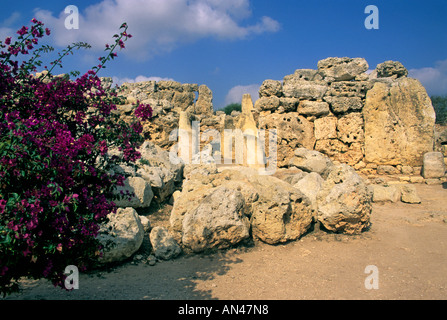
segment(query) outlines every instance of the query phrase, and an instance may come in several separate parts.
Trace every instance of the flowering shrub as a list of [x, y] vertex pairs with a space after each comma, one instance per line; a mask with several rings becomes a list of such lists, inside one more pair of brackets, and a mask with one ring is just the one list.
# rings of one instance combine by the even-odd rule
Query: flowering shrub
[[[113, 201], [118, 198], [114, 191], [116, 187], [124, 185], [125, 176], [112, 170], [118, 163], [131, 164], [141, 157], [136, 148], [143, 142], [141, 121], [146, 121], [153, 115], [149, 105], [137, 105], [135, 113], [137, 121], [131, 124], [124, 123], [114, 111], [119, 98], [114, 90], [104, 90], [97, 75], [106, 62], [116, 57], [115, 49], [125, 47], [124, 42], [132, 36], [127, 33], [127, 23], [120, 26], [121, 33], [114, 36], [116, 43], [112, 46], [106, 45], [107, 56], [99, 58], [100, 64], [74, 80], [52, 76], [53, 67], [61, 66], [62, 58], [77, 49], [89, 46], [84, 43], [73, 44], [62, 52], [49, 70], [37, 76], [32, 74], [42, 63], [39, 59], [42, 53], [48, 53], [54, 49], [48, 46], [37, 47], [41, 38], [51, 33], [41, 22], [33, 19], [31, 28], [23, 27], [17, 33], [19, 38], [13, 43], [11, 36], [0, 44], [0, 293], [7, 294], [18, 290], [18, 279], [23, 276], [38, 279], [43, 277], [62, 287], [65, 279], [63, 272], [67, 265], [76, 265], [82, 270], [88, 267], [101, 253], [101, 246], [97, 238], [100, 224], [107, 221], [107, 215], [117, 210]], [[21, 55], [31, 55], [30, 59], [20, 62], [15, 58]], [[108, 153], [111, 148], [120, 149], [120, 155]]]

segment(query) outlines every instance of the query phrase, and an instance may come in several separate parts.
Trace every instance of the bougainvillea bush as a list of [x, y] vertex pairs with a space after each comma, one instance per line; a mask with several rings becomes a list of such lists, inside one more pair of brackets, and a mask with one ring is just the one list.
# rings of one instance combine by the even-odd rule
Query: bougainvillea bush
[[[122, 186], [126, 177], [112, 169], [119, 164], [131, 164], [139, 158], [138, 147], [143, 142], [141, 121], [145, 121], [152, 116], [150, 105], [136, 104], [135, 109], [136, 123], [126, 124], [113, 111], [119, 98], [113, 89], [104, 89], [97, 74], [104, 66], [106, 62], [115, 58], [117, 49], [124, 48], [124, 42], [132, 36], [127, 33], [127, 24], [122, 25], [113, 45], [106, 45], [106, 56], [99, 58], [100, 64], [81, 76], [78, 72], [75, 79], [51, 76], [53, 68], [61, 65], [62, 58], [77, 49], [89, 46], [82, 42], [67, 47], [49, 67], [45, 66], [48, 72], [35, 73], [42, 64], [40, 59], [43, 54], [49, 54], [53, 49], [48, 46], [39, 46], [39, 39], [51, 35], [42, 22], [32, 19], [32, 27], [24, 27], [19, 30], [14, 41], [10, 36], [0, 44], [0, 293], [7, 294], [18, 290], [18, 280], [24, 276], [35, 279], [46, 278], [62, 288], [65, 280], [64, 270], [69, 265], [75, 265], [82, 271], [100, 256], [102, 248], [97, 238], [100, 226], [116, 208], [113, 201], [120, 197], [114, 191], [117, 186]], [[114, 147], [122, 152], [107, 152]]]

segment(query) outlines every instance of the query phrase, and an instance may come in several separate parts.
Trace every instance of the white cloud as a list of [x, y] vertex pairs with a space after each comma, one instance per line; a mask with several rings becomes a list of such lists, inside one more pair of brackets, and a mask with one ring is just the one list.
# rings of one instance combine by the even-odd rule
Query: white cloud
[[36, 18], [43, 21], [52, 30], [56, 45], [65, 46], [77, 41], [89, 42], [95, 49], [103, 49], [105, 44], [112, 41], [113, 34], [117, 33], [119, 27], [123, 22], [127, 22], [129, 26], [128, 32], [134, 36], [127, 44], [128, 50], [135, 56], [143, 59], [150, 57], [157, 53], [169, 51], [183, 43], [190, 43], [203, 38], [211, 37], [226, 40], [243, 39], [252, 35], [257, 35], [267, 32], [275, 32], [279, 30], [280, 26], [278, 22], [269, 17], [262, 17], [258, 23], [246, 26], [241, 24], [242, 20], [251, 17], [250, 0], [117, 0], [102, 0], [101, 2], [90, 6], [80, 13], [79, 30], [67, 30], [64, 23], [68, 15], [62, 12], [55, 16], [52, 12], [36, 9], [35, 14]]
[[242, 99], [242, 96], [247, 93], [251, 95], [254, 104], [256, 102], [259, 97], [259, 93], [260, 85], [258, 84], [253, 84], [251, 85], [241, 86], [243, 85], [236, 86], [229, 90], [229, 91], [225, 99], [225, 104], [227, 105], [233, 103], [241, 103]]
[[170, 78], [165, 78], [153, 76], [152, 77], [148, 77], [141, 75], [140, 75], [135, 78], [130, 78], [124, 77], [126, 78], [113, 77], [113, 83], [118, 85], [120, 86], [124, 83], [136, 83], [150, 81], [155, 81], [157, 82], [162, 80], [167, 81], [174, 81], [174, 79]]
[[0, 23], [0, 41], [3, 41], [8, 37], [14, 36], [17, 30], [12, 29], [11, 27], [16, 21], [20, 19], [21, 15], [19, 12], [13, 12], [9, 17]]
[[409, 70], [409, 75], [410, 77], [418, 79], [426, 89], [430, 96], [435, 95], [447, 95], [447, 59], [442, 61], [438, 61], [435, 65], [435, 67], [429, 67], [414, 69]]

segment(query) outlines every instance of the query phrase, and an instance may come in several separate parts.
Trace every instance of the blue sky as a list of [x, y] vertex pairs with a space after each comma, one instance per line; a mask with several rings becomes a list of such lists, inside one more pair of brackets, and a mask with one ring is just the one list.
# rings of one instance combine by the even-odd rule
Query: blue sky
[[[415, 0], [258, 0], [95, 0], [91, 1], [59, 0], [35, 1], [34, 0], [3, 1], [0, 15], [0, 38], [4, 39], [35, 17], [43, 21], [52, 31], [52, 35], [47, 41], [59, 51], [71, 42], [82, 41], [90, 43], [94, 48], [79, 53], [65, 61], [63, 72], [73, 70], [86, 71], [97, 63], [106, 43], [111, 43], [113, 35], [125, 20], [129, 25], [129, 31], [134, 37], [129, 40], [126, 50], [120, 52], [117, 60], [107, 65], [100, 75], [114, 77], [117, 81], [157, 79], [171, 79], [184, 83], [208, 84], [214, 94], [214, 109], [224, 107], [227, 103], [239, 101], [244, 92], [252, 93], [256, 100], [256, 92], [265, 79], [281, 80], [298, 69], [307, 68], [316, 69], [319, 60], [329, 57], [365, 57], [372, 70], [378, 64], [387, 60], [396, 60], [402, 62], [412, 76], [419, 79], [425, 86], [430, 95], [447, 93], [447, 0]], [[80, 19], [78, 30], [67, 30], [64, 25], [67, 15], [63, 11], [68, 4], [79, 7]], [[379, 30], [366, 30], [364, 23], [366, 18], [365, 9], [367, 5], [375, 5], [379, 10]]]

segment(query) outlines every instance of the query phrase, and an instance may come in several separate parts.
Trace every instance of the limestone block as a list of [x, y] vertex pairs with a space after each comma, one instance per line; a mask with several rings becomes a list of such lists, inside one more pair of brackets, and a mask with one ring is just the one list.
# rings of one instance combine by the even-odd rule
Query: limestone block
[[198, 93], [198, 101], [197, 99], [195, 110], [197, 114], [212, 114], [213, 112], [213, 94], [211, 90], [205, 85], [201, 85], [199, 88]]
[[363, 111], [365, 126], [365, 155], [367, 162], [386, 165], [397, 165], [420, 166], [424, 154], [433, 150], [434, 136], [435, 113], [430, 99], [425, 89], [418, 80], [409, 78], [399, 78], [390, 85], [378, 82], [368, 93]]
[[416, 187], [413, 185], [409, 184], [405, 184], [400, 187], [401, 193], [401, 201], [405, 203], [416, 204], [418, 204], [422, 202], [420, 197], [418, 196]]
[[142, 244], [144, 236], [144, 230], [137, 212], [132, 208], [119, 208], [117, 212], [108, 216], [109, 221], [101, 226], [98, 240], [104, 245], [104, 255], [98, 260], [102, 263], [120, 262], [132, 256], [139, 249]]
[[259, 90], [259, 95], [261, 98], [264, 97], [273, 97], [271, 96], [281, 97], [282, 95], [282, 84], [280, 81], [272, 80], [265, 80], [261, 86]]
[[349, 111], [360, 111], [363, 107], [363, 103], [361, 98], [357, 97], [341, 97], [329, 96], [324, 98], [324, 100], [330, 104], [332, 112], [336, 114], [341, 114], [346, 113]]
[[318, 71], [323, 77], [328, 78], [332, 78], [336, 81], [347, 81], [352, 80], [358, 75], [362, 74], [368, 70], [369, 66], [366, 60], [362, 58], [328, 58], [318, 62]]
[[315, 134], [315, 138], [318, 140], [329, 139], [333, 139], [337, 138], [337, 121], [338, 121], [336, 117], [324, 117], [315, 120], [314, 123]]
[[401, 194], [400, 190], [397, 186], [393, 185], [388, 186], [380, 185], [371, 185], [370, 188], [372, 189], [373, 193], [373, 202], [390, 202], [395, 203], [401, 200]]
[[122, 191], [124, 197], [122, 199], [114, 201], [117, 206], [123, 208], [129, 207], [134, 208], [145, 208], [149, 207], [154, 196], [150, 183], [139, 177], [130, 177], [125, 180], [124, 186], [117, 186], [115, 193], [120, 195]]
[[351, 113], [342, 117], [338, 120], [337, 127], [337, 131], [338, 139], [347, 144], [354, 143], [360, 143], [364, 141], [364, 124], [363, 117], [361, 113]]
[[166, 228], [158, 226], [159, 227], [155, 227], [151, 230], [149, 238], [156, 257], [160, 259], [166, 260], [170, 260], [175, 258], [182, 252], [181, 248], [177, 243], [173, 237]]
[[266, 97], [264, 96], [257, 100], [255, 104], [255, 109], [259, 111], [271, 111], [273, 112], [279, 108], [280, 104], [280, 98], [273, 96]]
[[402, 63], [395, 61], [387, 61], [380, 64], [376, 66], [377, 76], [379, 78], [388, 77], [392, 77], [396, 78], [405, 77], [409, 74], [408, 73], [407, 69], [402, 65]]
[[318, 213], [317, 215], [318, 219], [326, 229], [336, 232], [340, 232], [348, 234], [358, 234], [370, 226], [370, 218], [372, 209], [371, 200], [371, 195], [363, 179], [357, 174], [353, 168], [345, 164], [341, 164], [332, 166], [328, 176], [324, 182], [317, 196]]
[[444, 161], [444, 155], [440, 152], [429, 152], [424, 155], [423, 159], [422, 176], [426, 179], [441, 178], [445, 176], [446, 167]]
[[302, 115], [309, 116], [316, 116], [316, 117], [328, 115], [330, 112], [329, 108], [329, 104], [325, 102], [311, 101], [304, 100], [299, 103], [297, 112]]
[[327, 92], [328, 88], [326, 84], [322, 82], [315, 82], [313, 81], [299, 80], [292, 79], [284, 83], [283, 88], [284, 96], [287, 97], [307, 99], [317, 100], [322, 99], [326, 92]]

